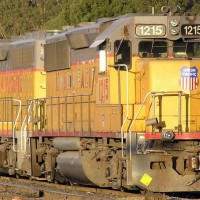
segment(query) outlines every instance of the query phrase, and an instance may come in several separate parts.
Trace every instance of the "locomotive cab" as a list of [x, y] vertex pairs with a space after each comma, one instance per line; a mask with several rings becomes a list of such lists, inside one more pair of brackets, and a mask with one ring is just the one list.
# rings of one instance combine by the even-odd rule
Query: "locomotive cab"
[[[122, 107], [121, 129], [120, 132], [122, 138], [126, 138], [126, 155], [127, 185], [131, 186], [137, 186], [154, 191], [173, 191], [175, 187], [179, 191], [194, 190], [188, 187], [190, 184], [197, 189], [199, 186], [199, 182], [194, 180], [199, 177], [199, 150], [197, 150], [193, 153], [186, 153], [191, 148], [198, 149], [199, 128], [198, 124], [199, 120], [199, 111], [198, 107], [199, 101], [199, 89], [198, 74], [200, 65], [199, 44], [199, 19], [195, 17], [169, 15], [167, 16], [142, 16], [127, 17], [126, 21], [122, 19], [112, 24], [109, 28], [96, 38], [93, 47], [96, 43], [101, 50], [103, 46], [106, 53], [105, 58], [99, 61], [100, 69], [103, 61], [107, 59], [107, 68], [104, 68], [103, 74], [99, 73], [98, 77], [108, 76], [110, 85], [110, 97], [109, 101], [97, 101], [103, 104], [117, 104]], [[184, 157], [181, 149], [179, 153], [175, 151], [176, 147], [189, 149], [184, 151]], [[162, 179], [170, 174], [170, 181], [165, 181], [160, 185]], [[189, 141], [193, 141], [194, 145], [186, 147]], [[101, 88], [100, 80], [97, 84], [97, 88]], [[98, 89], [96, 99], [97, 100], [100, 95]], [[125, 146], [122, 141], [122, 148]], [[181, 186], [177, 187], [181, 182]]]

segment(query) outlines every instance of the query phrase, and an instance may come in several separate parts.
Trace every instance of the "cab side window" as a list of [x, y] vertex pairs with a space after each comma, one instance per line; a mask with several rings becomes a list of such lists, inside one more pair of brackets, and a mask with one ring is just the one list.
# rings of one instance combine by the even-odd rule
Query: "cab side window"
[[126, 64], [130, 70], [131, 64], [131, 42], [127, 40], [118, 40], [116, 41], [115, 41], [114, 45], [115, 61], [115, 65], [120, 64]]

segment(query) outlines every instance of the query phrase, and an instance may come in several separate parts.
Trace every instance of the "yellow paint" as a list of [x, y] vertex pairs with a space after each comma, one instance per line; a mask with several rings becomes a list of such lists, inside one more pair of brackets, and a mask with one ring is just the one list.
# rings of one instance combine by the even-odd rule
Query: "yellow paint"
[[[119, 85], [118, 74], [118, 70], [113, 67], [109, 67], [111, 68], [108, 68], [107, 74], [109, 74], [110, 78], [110, 103], [113, 104], [118, 104], [119, 100], [119, 91], [118, 87]], [[132, 63], [132, 67], [129, 71], [128, 76], [129, 83], [128, 81], [129, 88], [128, 86], [128, 96], [129, 104], [131, 104], [135, 103], [135, 69], [134, 64], [135, 60], [133, 60]], [[127, 75], [126, 71], [120, 70], [120, 84], [121, 102], [122, 104], [126, 104], [127, 98], [127, 89], [126, 91], [127, 85]], [[110, 57], [107, 59], [109, 63], [113, 63], [110, 65], [114, 65], [114, 58], [112, 57]]]
[[[184, 90], [180, 87], [181, 71], [182, 67], [193, 67], [195, 66], [198, 70], [198, 79], [200, 76], [200, 64], [199, 60], [172, 60], [143, 59], [135, 62], [136, 68], [136, 88], [136, 104], [140, 104], [148, 92], [176, 92], [181, 91], [186, 95], [181, 97], [181, 123], [183, 132], [194, 132], [200, 130], [200, 122], [198, 116], [200, 115], [200, 111], [198, 108], [200, 96], [200, 89], [199, 84], [196, 89], [192, 90]], [[161, 99], [156, 96], [155, 103], [155, 117], [160, 118], [160, 113], [162, 113], [161, 121], [165, 121], [166, 127], [164, 128], [174, 130], [176, 133], [178, 130], [178, 107], [179, 103], [178, 94], [177, 92], [176, 95], [172, 96], [168, 95], [163, 95]], [[151, 104], [152, 100], [149, 95], [144, 107], [145, 118], [144, 120], [152, 118], [152, 108]], [[151, 131], [151, 127], [146, 127], [146, 129], [142, 129], [139, 131]], [[139, 120], [134, 124], [138, 127], [143, 127], [138, 125], [143, 121]]]
[[[16, 130], [20, 130], [21, 126], [21, 123], [23, 120], [27, 112], [25, 105], [27, 104], [26, 100], [36, 98], [42, 98], [46, 97], [46, 75], [42, 71], [32, 71], [26, 70], [28, 71], [20, 72], [14, 72], [2, 73], [0, 76], [0, 87], [1, 91], [0, 96], [2, 98], [12, 99], [10, 98], [22, 100], [21, 101], [23, 106], [22, 107], [22, 111], [20, 117], [22, 120], [18, 120], [18, 123], [16, 125]], [[17, 115], [18, 109], [18, 104], [12, 112], [11, 107], [11, 102], [9, 101], [0, 101], [0, 107], [2, 108], [0, 111], [0, 130], [8, 131], [12, 130], [13, 127], [12, 120], [14, 121]]]
[[46, 77], [45, 73], [43, 73], [40, 71], [36, 72], [34, 72], [34, 81], [33, 79], [34, 85], [33, 83], [34, 87], [33, 87], [34, 89], [34, 98], [42, 98], [46, 97]]
[[144, 174], [140, 180], [140, 182], [146, 186], [149, 186], [150, 182], [151, 184], [152, 179], [149, 175], [145, 174]]
[[8, 121], [4, 122], [0, 122], [0, 130], [8, 130], [12, 131], [13, 127], [13, 125], [11, 121], [7, 122]]

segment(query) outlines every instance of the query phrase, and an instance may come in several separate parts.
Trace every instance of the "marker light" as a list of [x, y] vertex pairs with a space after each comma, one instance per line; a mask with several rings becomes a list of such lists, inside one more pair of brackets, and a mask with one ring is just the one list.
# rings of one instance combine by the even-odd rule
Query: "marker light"
[[170, 30], [172, 36], [173, 35], [178, 35], [179, 34], [179, 30], [174, 28]]
[[179, 25], [179, 21], [176, 19], [172, 19], [170, 22], [171, 26], [176, 27]]

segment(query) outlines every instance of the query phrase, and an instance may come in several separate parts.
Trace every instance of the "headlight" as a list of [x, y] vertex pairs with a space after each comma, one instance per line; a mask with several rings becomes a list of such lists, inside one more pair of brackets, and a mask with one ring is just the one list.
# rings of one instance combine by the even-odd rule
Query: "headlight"
[[179, 34], [179, 30], [174, 28], [172, 29], [170, 29], [171, 36], [172, 35], [178, 35]]
[[179, 21], [176, 19], [172, 19], [170, 22], [171, 26], [176, 27], [179, 25]]
[[174, 139], [175, 135], [175, 133], [171, 130], [167, 129], [169, 130], [162, 130], [162, 140], [165, 141], [172, 141]]

